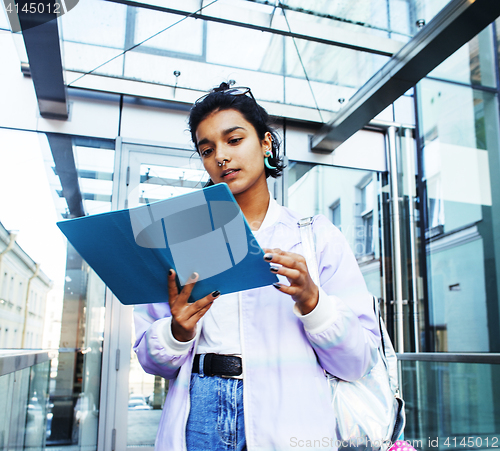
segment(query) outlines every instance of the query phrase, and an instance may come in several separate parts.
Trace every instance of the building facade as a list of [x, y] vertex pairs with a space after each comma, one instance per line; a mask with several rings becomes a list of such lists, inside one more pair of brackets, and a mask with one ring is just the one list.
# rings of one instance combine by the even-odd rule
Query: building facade
[[16, 235], [6, 230], [0, 222], [0, 271], [1, 277], [0, 294], [0, 344], [2, 348], [10, 349], [29, 348], [41, 349], [42, 345], [47, 297], [52, 287], [52, 282], [40, 269], [39, 265], [32, 260], [15, 241]]

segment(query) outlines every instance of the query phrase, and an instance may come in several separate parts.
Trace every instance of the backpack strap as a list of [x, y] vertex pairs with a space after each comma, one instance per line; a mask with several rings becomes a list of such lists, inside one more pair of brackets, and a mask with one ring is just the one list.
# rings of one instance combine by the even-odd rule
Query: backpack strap
[[[391, 426], [391, 442], [394, 443], [401, 435], [406, 423], [405, 412], [404, 408], [405, 404], [400, 394], [398, 380], [397, 361], [397, 357], [380, 312], [378, 299], [373, 296], [373, 305], [375, 316], [378, 320], [380, 331], [381, 339], [379, 343], [378, 355], [384, 364], [390, 388], [394, 396], [395, 415], [394, 422]], [[313, 217], [307, 217], [298, 221], [298, 224], [302, 242], [303, 251], [309, 273], [313, 281], [318, 287], [320, 286], [318, 265], [316, 257], [316, 249], [314, 236], [312, 232]], [[332, 375], [328, 377], [335, 379]]]
[[309, 273], [313, 281], [318, 287], [320, 286], [318, 266], [316, 256], [315, 246], [315, 242], [314, 237], [312, 231], [312, 226], [313, 218], [311, 217], [301, 218], [297, 223], [299, 227], [304, 255]]
[[[380, 312], [378, 299], [373, 296], [373, 305], [375, 316], [378, 320], [381, 338], [380, 349], [380, 355], [384, 363], [387, 370], [392, 391], [399, 396], [399, 389], [397, 365], [397, 357]], [[315, 241], [312, 230], [313, 217], [306, 217], [301, 219], [297, 223], [299, 227], [304, 255], [309, 273], [313, 281], [318, 287], [320, 286], [318, 265], [316, 257], [316, 250]]]

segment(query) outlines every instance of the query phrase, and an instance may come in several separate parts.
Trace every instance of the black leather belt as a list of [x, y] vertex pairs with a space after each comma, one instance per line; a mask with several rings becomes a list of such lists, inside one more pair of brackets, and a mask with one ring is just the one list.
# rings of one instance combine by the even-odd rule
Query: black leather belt
[[[215, 354], [210, 353], [205, 355], [203, 362], [203, 373], [208, 376], [224, 376], [229, 377], [240, 376], [242, 373], [242, 363], [240, 357]], [[195, 373], [199, 373], [200, 361], [200, 354], [196, 354], [194, 358], [192, 372]]]

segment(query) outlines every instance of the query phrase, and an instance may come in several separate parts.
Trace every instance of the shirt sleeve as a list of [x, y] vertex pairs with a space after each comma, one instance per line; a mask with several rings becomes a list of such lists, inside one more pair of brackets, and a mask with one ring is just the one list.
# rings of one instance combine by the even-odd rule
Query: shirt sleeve
[[319, 288], [319, 297], [318, 302], [314, 309], [306, 315], [302, 315], [296, 304], [294, 305], [293, 309], [296, 316], [303, 322], [305, 330], [310, 333], [315, 334], [323, 332], [337, 319], [338, 313], [338, 305], [340, 301], [336, 296], [328, 296], [320, 286]]
[[316, 216], [313, 225], [313, 230], [316, 242], [316, 255], [320, 274], [319, 301], [315, 308], [308, 315], [297, 315], [302, 320], [306, 334], [323, 368], [331, 374], [345, 380], [355, 380], [361, 377], [372, 368], [376, 360], [377, 350], [380, 339], [380, 333], [373, 306], [373, 297], [368, 291], [355, 257], [342, 233], [323, 216]]
[[186, 342], [181, 342], [176, 339], [173, 335], [171, 327], [172, 321], [172, 317], [167, 317], [159, 321], [158, 332], [158, 340], [160, 344], [164, 347], [167, 353], [174, 355], [180, 355], [187, 354], [193, 345], [195, 341], [196, 337]]
[[134, 347], [136, 353], [140, 364], [147, 373], [161, 376], [168, 379], [175, 378], [180, 367], [185, 363], [197, 337], [190, 341], [185, 343], [178, 342], [173, 336], [171, 330], [171, 317], [169, 308], [167, 303], [161, 303], [159, 304], [147, 304], [139, 305], [134, 308], [134, 317], [136, 332], [136, 341]]

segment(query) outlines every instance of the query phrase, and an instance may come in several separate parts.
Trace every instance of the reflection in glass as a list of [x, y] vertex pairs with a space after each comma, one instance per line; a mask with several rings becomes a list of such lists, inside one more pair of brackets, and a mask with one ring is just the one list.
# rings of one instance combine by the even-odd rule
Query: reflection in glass
[[500, 70], [500, 18], [494, 22], [495, 26], [496, 34], [496, 42], [497, 60], [499, 65], [497, 69], [499, 72]]
[[[52, 339], [59, 348], [58, 356], [52, 369], [50, 386], [52, 425], [46, 442], [51, 445], [77, 445], [81, 447], [95, 447], [97, 443], [101, 365], [104, 324], [105, 285], [68, 242], [66, 248], [66, 265], [62, 298], [56, 300], [60, 304], [61, 314], [59, 336]], [[67, 218], [110, 211], [114, 168], [114, 142], [55, 136], [48, 134], [48, 145], [45, 155], [47, 169], [56, 197], [66, 201], [60, 204], [58, 214]], [[72, 153], [72, 164], [60, 159], [60, 153]], [[59, 174], [65, 174], [65, 178], [60, 179]], [[70, 192], [74, 195], [70, 198], [66, 194]]]
[[4, 450], [25, 449], [36, 451], [41, 451], [45, 449], [46, 437], [51, 425], [51, 415], [48, 411], [48, 388], [50, 365], [50, 361], [47, 361], [0, 376], [0, 423], [0, 449]]
[[341, 209], [340, 200], [337, 200], [331, 207], [330, 205], [331, 213], [331, 218], [330, 216], [331, 221], [340, 231], [342, 226], [341, 223]]
[[[155, 442], [157, 432], [164, 403], [168, 389], [168, 381], [161, 377], [147, 374], [142, 368], [133, 349], [131, 347], [131, 355], [129, 375], [129, 381], [127, 427], [127, 446], [153, 446]], [[135, 329], [133, 321], [131, 317], [132, 331], [132, 346], [135, 339]]]
[[[197, 55], [201, 56], [203, 52], [204, 30], [204, 22], [191, 18], [180, 20], [184, 17], [140, 8], [131, 8], [130, 10], [135, 16], [135, 23], [133, 40], [133, 44], [138, 44], [148, 39], [142, 46], [143, 49], [156, 49], [171, 53], [172, 57], [175, 53], [180, 54]], [[133, 20], [133, 16], [128, 20]]]
[[[285, 38], [286, 77], [285, 82], [285, 104], [302, 105], [314, 108], [318, 107], [323, 110], [332, 111], [338, 111], [344, 102], [350, 99], [363, 84], [388, 61], [388, 57], [361, 52], [314, 42], [295, 40], [296, 47], [291, 38]], [[322, 117], [319, 121], [326, 121], [328, 118]]]
[[494, 51], [491, 27], [488, 27], [463, 46], [431, 72], [428, 76], [447, 80], [454, 81], [466, 84], [479, 85], [490, 87], [496, 86], [496, 78], [494, 62]]
[[327, 23], [331, 26], [339, 27], [359, 34], [363, 33], [373, 35], [388, 36], [390, 32], [393, 38], [396, 33], [401, 34], [395, 38], [399, 39], [410, 34], [410, 25], [409, 20], [413, 6], [411, 2], [402, 2], [391, 0], [364, 0], [356, 2], [334, 2], [322, 0], [313, 0], [305, 4], [299, 0], [286, 0], [281, 3], [299, 12], [287, 11], [293, 30], [293, 19], [300, 16], [303, 21], [306, 12], [315, 12], [318, 17], [308, 14], [312, 21], [316, 22]]
[[419, 85], [419, 106], [424, 174], [423, 179], [427, 193], [427, 212], [426, 235], [429, 317], [434, 349], [438, 351], [461, 352], [496, 352], [500, 350], [499, 321], [500, 241], [500, 231], [497, 226], [500, 220], [499, 149], [499, 122], [497, 98], [494, 94], [436, 81], [424, 80]]
[[378, 198], [380, 194], [378, 173], [374, 172], [295, 162], [290, 162], [288, 173], [288, 207], [304, 217], [322, 214], [341, 229], [356, 257], [369, 291], [378, 298], [382, 297], [382, 287], [380, 249], [380, 242]]
[[[1, 264], [4, 274], [9, 260], [21, 259], [26, 271], [32, 271], [24, 280], [21, 273], [2, 275], [0, 283], [7, 281], [6, 295], [12, 302], [12, 308], [7, 302], [0, 305], [0, 346], [46, 348], [56, 349], [58, 354], [47, 372], [50, 376], [49, 390], [50, 400], [47, 416], [46, 444], [59, 446], [96, 447], [97, 438], [104, 315], [105, 285], [65, 240], [56, 225], [56, 221], [110, 210], [114, 167], [114, 142], [56, 134], [41, 134], [0, 130], [1, 140], [12, 152], [0, 152], [0, 222], [5, 226], [0, 228], [1, 244], [7, 236], [13, 237], [12, 246], [3, 256]], [[27, 438], [36, 448], [39, 444], [37, 432], [40, 426], [39, 411], [43, 389], [33, 379], [28, 429]], [[23, 321], [18, 327], [12, 324], [12, 314], [14, 310]], [[4, 286], [0, 286], [0, 293], [4, 292]], [[46, 290], [42, 290], [45, 279]], [[6, 250], [0, 245], [0, 252]]]
[[[263, 33], [259, 31], [216, 23], [209, 23], [207, 31], [207, 62], [228, 66], [234, 66], [259, 71], [265, 65], [268, 72], [275, 73], [282, 73], [283, 48], [282, 38], [270, 33]], [[231, 33], [231, 39], [227, 39], [228, 33]], [[224, 41], [224, 51], [220, 50]]]
[[360, 189], [361, 195], [361, 218], [363, 225], [362, 243], [363, 247], [362, 255], [369, 255], [374, 252], [373, 229], [373, 209], [375, 201], [374, 194], [374, 186], [373, 179], [370, 178], [368, 182]]
[[95, 0], [80, 1], [71, 14], [65, 14], [60, 17], [62, 39], [65, 41], [80, 43], [96, 46], [96, 48], [103, 47], [118, 49], [123, 49], [125, 42], [125, 34], [127, 7], [123, 5]]
[[[127, 446], [153, 446], [154, 444], [162, 410], [168, 389], [168, 382], [161, 377], [145, 373], [138, 361], [137, 356], [131, 347], [129, 378], [127, 429]], [[137, 195], [138, 199], [129, 198], [129, 205], [140, 205], [191, 192], [202, 188], [208, 180], [208, 175], [204, 170], [188, 168], [190, 159], [186, 158], [186, 166], [182, 167], [150, 164], [140, 164], [140, 182], [138, 188], [131, 190], [132, 195]], [[135, 341], [135, 331], [133, 327], [131, 336], [133, 345]], [[132, 316], [129, 323], [133, 324]]]
[[[287, 9], [287, 15], [292, 33], [296, 27], [300, 36], [305, 25], [320, 26], [323, 34], [329, 35], [331, 27], [340, 28], [350, 35], [347, 40], [357, 46], [365, 43], [369, 51], [358, 51], [348, 48], [284, 36], [247, 27], [212, 21], [135, 6], [90, 0], [79, 3], [73, 14], [64, 15], [61, 19], [65, 70], [84, 72], [185, 89], [183, 101], [189, 98], [190, 90], [208, 91], [223, 80], [235, 80], [238, 85], [251, 86], [258, 99], [268, 101], [324, 110], [318, 120], [324, 122], [330, 119], [328, 112], [337, 112], [340, 107], [339, 99], [347, 100], [376, 72], [386, 63], [389, 57], [377, 54], [385, 45], [391, 53], [397, 46], [392, 45], [391, 38], [405, 43], [410, 35], [411, 15], [409, 7], [396, 0], [365, 1], [354, 8], [346, 3], [317, 3], [312, 15], [298, 10], [304, 6], [289, 2], [293, 10]], [[241, 22], [281, 31], [288, 28], [282, 10], [256, 1], [204, 4], [203, 14], [224, 20]], [[161, 7], [193, 12], [199, 10], [200, 2], [151, 2], [144, 3], [157, 4]], [[370, 40], [372, 33], [378, 37], [377, 50], [372, 54]], [[161, 92], [161, 96], [175, 97], [176, 89]], [[68, 83], [78, 79], [79, 74], [67, 73]]]
[[1, 15], [0, 13], [0, 29], [9, 30], [9, 31], [11, 30], [11, 26], [6, 14], [2, 13]]
[[140, 170], [140, 183], [138, 191], [140, 195], [139, 200], [139, 204], [151, 203], [157, 201], [171, 197], [191, 192], [196, 189], [200, 189], [205, 185], [208, 180], [208, 174], [203, 170], [155, 165], [149, 164], [142, 164]]
[[499, 446], [500, 420], [497, 409], [498, 405], [500, 381], [500, 364], [474, 364], [443, 362], [431, 362], [399, 361], [402, 368], [403, 391], [406, 404], [407, 422], [405, 430], [405, 439], [413, 443], [416, 449], [424, 449], [447, 450], [464, 448], [479, 450]]
[[50, 366], [50, 360], [41, 364], [35, 365], [30, 368], [30, 376], [28, 401], [24, 442], [24, 447], [33, 451], [41, 451], [45, 448], [46, 438], [50, 430], [52, 418], [52, 414], [48, 412], [49, 403], [48, 402], [49, 396], [48, 389]]
[[[116, 57], [123, 51], [105, 47], [99, 47], [82, 43], [77, 43], [64, 41], [63, 46], [65, 57], [64, 61], [65, 69], [73, 71], [84, 72], [90, 71], [100, 66], [94, 73], [103, 75], [114, 76], [123, 76], [123, 56]], [[68, 82], [72, 82], [76, 75], [71, 74]]]

